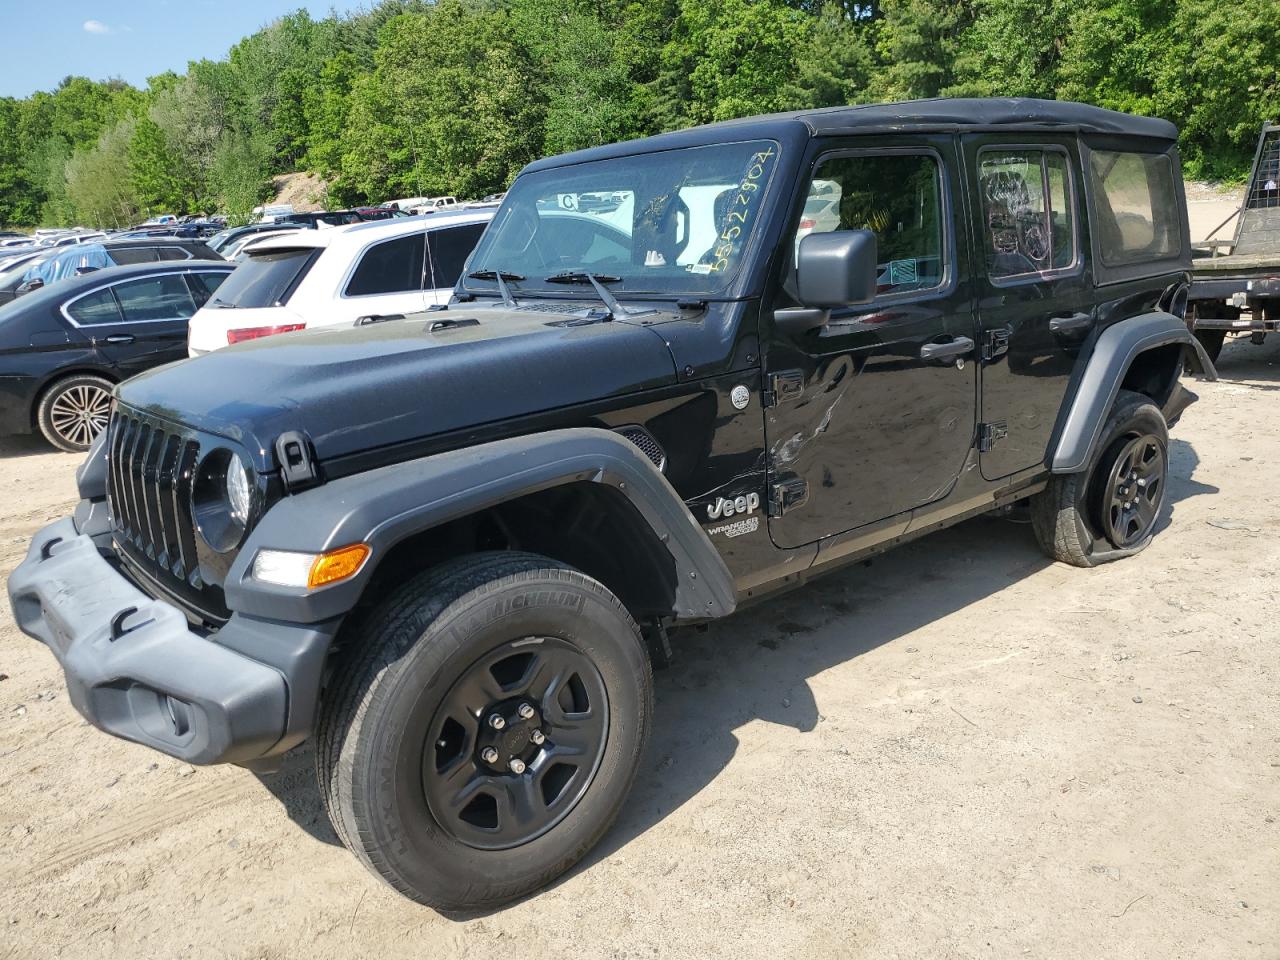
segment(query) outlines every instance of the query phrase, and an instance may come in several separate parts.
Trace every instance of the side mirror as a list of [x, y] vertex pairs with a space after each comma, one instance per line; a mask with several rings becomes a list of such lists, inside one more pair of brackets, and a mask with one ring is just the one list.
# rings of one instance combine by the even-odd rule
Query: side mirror
[[796, 262], [799, 307], [775, 311], [775, 323], [786, 333], [801, 333], [827, 324], [831, 309], [869, 303], [876, 296], [878, 275], [878, 249], [875, 234], [869, 230], [849, 230], [809, 234], [800, 241]]

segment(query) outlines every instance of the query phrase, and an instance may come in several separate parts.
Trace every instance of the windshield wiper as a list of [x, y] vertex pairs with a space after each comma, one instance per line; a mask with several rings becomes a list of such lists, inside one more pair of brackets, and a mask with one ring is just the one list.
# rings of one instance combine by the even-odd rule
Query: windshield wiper
[[514, 308], [518, 305], [506, 284], [506, 280], [517, 282], [525, 280], [526, 276], [502, 270], [485, 269], [471, 272], [467, 276], [474, 279], [496, 281], [500, 295], [505, 305], [510, 308]]
[[595, 274], [585, 271], [565, 271], [545, 278], [545, 282], [552, 283], [580, 284], [589, 282], [610, 313], [611, 318], [619, 320], [632, 314], [618, 302], [604, 284], [621, 282], [621, 277], [604, 274]]

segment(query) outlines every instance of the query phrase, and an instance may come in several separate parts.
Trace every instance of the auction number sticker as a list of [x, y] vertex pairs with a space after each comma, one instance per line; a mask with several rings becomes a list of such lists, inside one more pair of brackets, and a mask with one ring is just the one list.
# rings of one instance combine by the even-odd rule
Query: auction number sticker
[[755, 207], [756, 196], [766, 178], [769, 167], [776, 157], [776, 151], [772, 146], [752, 155], [749, 166], [738, 187], [738, 192], [725, 219], [725, 224], [718, 238], [718, 243], [714, 251], [714, 259], [707, 272], [720, 272], [728, 269], [735, 243], [743, 232]]

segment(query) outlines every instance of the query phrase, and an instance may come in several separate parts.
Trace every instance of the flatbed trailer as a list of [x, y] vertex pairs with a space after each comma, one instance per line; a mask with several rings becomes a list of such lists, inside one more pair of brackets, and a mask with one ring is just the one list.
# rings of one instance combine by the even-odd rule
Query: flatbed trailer
[[1187, 316], [1194, 332], [1213, 360], [1217, 358], [1227, 335], [1248, 335], [1256, 345], [1263, 342], [1267, 334], [1280, 331], [1280, 124], [1264, 123], [1241, 207], [1217, 229], [1236, 219], [1235, 234], [1230, 241], [1209, 240], [1193, 246], [1193, 269]]

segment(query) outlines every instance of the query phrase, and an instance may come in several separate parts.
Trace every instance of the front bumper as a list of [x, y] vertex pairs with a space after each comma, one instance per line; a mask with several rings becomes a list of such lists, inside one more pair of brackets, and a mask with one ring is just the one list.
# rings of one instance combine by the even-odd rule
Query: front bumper
[[23, 632], [48, 645], [64, 670], [70, 701], [85, 718], [102, 730], [193, 763], [257, 763], [280, 754], [305, 738], [313, 724], [324, 660], [339, 622], [299, 625], [234, 615], [220, 630], [209, 634], [195, 632], [179, 608], [144, 594], [105, 558], [91, 537], [80, 533], [71, 517], [46, 526], [33, 538], [27, 557], [8, 579], [8, 590], [15, 619]]

